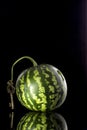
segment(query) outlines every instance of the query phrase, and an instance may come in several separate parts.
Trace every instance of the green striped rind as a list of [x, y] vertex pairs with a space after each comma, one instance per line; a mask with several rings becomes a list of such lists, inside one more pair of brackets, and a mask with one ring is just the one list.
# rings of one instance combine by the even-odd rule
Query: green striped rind
[[21, 118], [21, 120], [19, 122], [17, 126], [17, 129], [15, 130], [46, 130], [47, 129], [47, 125], [46, 121], [47, 121], [45, 114], [46, 113], [39, 113], [31, 112], [26, 114]]
[[39, 66], [33, 67], [22, 72], [20, 76], [18, 78], [16, 84], [16, 93], [18, 98], [22, 105], [31, 110], [40, 111], [47, 111], [52, 110], [60, 106], [64, 101], [66, 97], [67, 91], [67, 87], [65, 79], [63, 75], [59, 70], [52, 66], [47, 64], [43, 65], [41, 65]]
[[68, 130], [66, 129], [67, 127], [67, 126], [66, 122], [62, 116], [56, 113], [51, 113], [47, 114], [49, 113], [43, 113], [32, 112], [25, 114], [20, 120], [17, 126], [16, 130]]

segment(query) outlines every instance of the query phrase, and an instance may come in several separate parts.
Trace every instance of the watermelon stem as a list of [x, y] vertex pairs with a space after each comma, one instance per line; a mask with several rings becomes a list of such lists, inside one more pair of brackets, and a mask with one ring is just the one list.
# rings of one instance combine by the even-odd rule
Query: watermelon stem
[[13, 63], [11, 70], [11, 79], [13, 82], [13, 69], [16, 64], [23, 59], [29, 59], [33, 64], [33, 66], [37, 66], [37, 65], [36, 61], [32, 58], [28, 56], [24, 56], [20, 58]]
[[9, 104], [9, 108], [10, 106], [13, 111], [14, 108], [14, 104], [13, 95], [15, 92], [15, 86], [14, 88], [13, 83], [10, 79], [7, 83], [7, 91], [10, 95], [10, 100], [11, 100]]

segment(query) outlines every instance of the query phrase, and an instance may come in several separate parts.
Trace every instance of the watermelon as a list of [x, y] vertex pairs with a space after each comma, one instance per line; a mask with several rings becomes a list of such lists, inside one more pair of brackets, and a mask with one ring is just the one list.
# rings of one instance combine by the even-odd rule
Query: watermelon
[[20, 120], [17, 125], [16, 130], [66, 130], [68, 129], [67, 124], [64, 118], [60, 114], [56, 113], [49, 113], [35, 112], [28, 112], [30, 113], [26, 113]]
[[16, 94], [18, 99], [23, 106], [30, 110], [35, 111], [43, 111], [41, 112], [51, 111], [61, 106], [64, 102], [66, 98], [67, 94], [67, 84], [64, 76], [60, 70], [53, 66], [48, 64], [42, 64], [40, 65], [36, 65], [32, 67], [26, 69], [18, 76], [15, 87], [16, 87]]

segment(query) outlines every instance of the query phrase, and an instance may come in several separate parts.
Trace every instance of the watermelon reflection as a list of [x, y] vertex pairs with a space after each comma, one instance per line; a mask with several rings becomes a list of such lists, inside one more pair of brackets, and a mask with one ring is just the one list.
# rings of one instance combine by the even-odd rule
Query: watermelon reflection
[[60, 114], [55, 113], [51, 113], [47, 114], [49, 113], [34, 112], [30, 112], [26, 114], [20, 119], [20, 120], [17, 126], [16, 130], [68, 130], [66, 121], [65, 120]]

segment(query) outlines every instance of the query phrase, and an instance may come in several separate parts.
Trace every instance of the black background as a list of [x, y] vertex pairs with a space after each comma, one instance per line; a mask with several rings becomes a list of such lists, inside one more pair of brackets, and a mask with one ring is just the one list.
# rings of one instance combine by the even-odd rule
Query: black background
[[[1, 37], [0, 58], [1, 56], [0, 71], [1, 76], [0, 78], [0, 82], [1, 100], [0, 98], [1, 106], [1, 112], [0, 110], [1, 116], [1, 128], [4, 129], [9, 129], [9, 113], [10, 111], [8, 106], [9, 100], [9, 95], [8, 95], [6, 90], [7, 82], [10, 78], [10, 73], [13, 62], [22, 56], [26, 55], [30, 56], [35, 59], [38, 64], [46, 63], [51, 64], [60, 69], [64, 75], [66, 79], [68, 88], [68, 94], [66, 100], [62, 106], [58, 109], [57, 108], [56, 112], [61, 114], [65, 119], [67, 123], [68, 127], [69, 130], [74, 129], [79, 130], [79, 129], [83, 130], [87, 129], [86, 117], [87, 93], [87, 80], [86, 53], [87, 49], [86, 48], [87, 41], [86, 40], [86, 1], [74, 1], [72, 2], [63, 2], [57, 3], [56, 6], [53, 6], [52, 3], [41, 3], [40, 2], [41, 6], [38, 5], [38, 3], [36, 7], [35, 3], [31, 5], [31, 10], [29, 7], [29, 10], [24, 7], [21, 11], [21, 7], [16, 10], [17, 11], [17, 15], [22, 15], [23, 14], [28, 18], [17, 18], [13, 23], [14, 19], [10, 24], [7, 23], [2, 25]], [[16, 95], [14, 95], [15, 105], [15, 117], [14, 126], [15, 128], [17, 124], [22, 115], [28, 111], [20, 105], [16, 97]], [[14, 72], [14, 81], [15, 83], [17, 77], [21, 72], [23, 70], [33, 65], [28, 61], [24, 60], [21, 65], [21, 62], [15, 67]]]
[[16, 16], [16, 1], [14, 0], [13, 1], [7, 0], [1, 0], [0, 3], [0, 16]]

